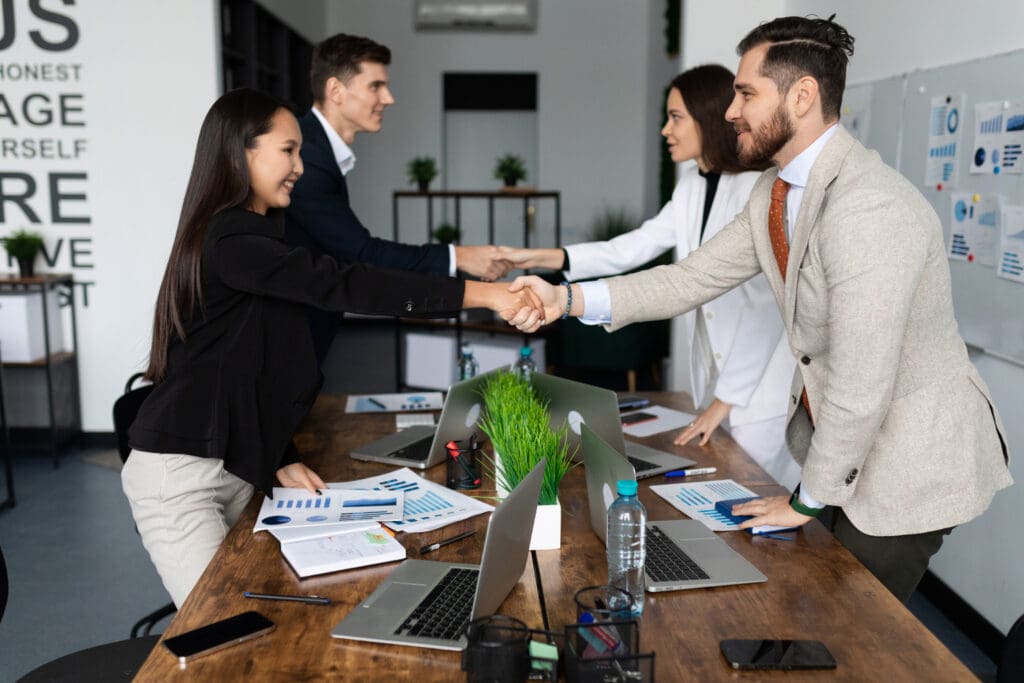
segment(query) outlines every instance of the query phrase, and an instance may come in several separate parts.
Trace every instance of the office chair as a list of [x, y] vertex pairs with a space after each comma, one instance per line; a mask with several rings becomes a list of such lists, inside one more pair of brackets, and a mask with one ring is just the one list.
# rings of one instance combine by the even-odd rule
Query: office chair
[[1006, 637], [1001, 658], [998, 667], [996, 683], [1018, 683], [1024, 680], [1024, 614], [1016, 620]]
[[[153, 385], [144, 385], [137, 388], [133, 388], [136, 382], [143, 377], [145, 373], [136, 373], [131, 376], [126, 383], [123, 395], [116, 400], [113, 406], [113, 422], [118, 445], [118, 450], [122, 463], [126, 462], [131, 450], [128, 440], [128, 432], [143, 402], [153, 390]], [[130, 634], [132, 638], [137, 638], [141, 634], [148, 637], [156, 623], [177, 610], [172, 602], [145, 616], [133, 625]]]

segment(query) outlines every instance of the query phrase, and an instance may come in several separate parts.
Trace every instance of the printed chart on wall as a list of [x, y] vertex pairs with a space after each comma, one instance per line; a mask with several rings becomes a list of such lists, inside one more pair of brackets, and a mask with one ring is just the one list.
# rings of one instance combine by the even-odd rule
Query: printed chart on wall
[[975, 123], [973, 151], [971, 159], [970, 172], [974, 174], [1024, 174], [1024, 161], [1021, 157], [1024, 146], [1024, 102], [993, 101], [975, 104]]
[[958, 192], [951, 195], [951, 231], [947, 254], [951, 260], [964, 261], [990, 267], [995, 265], [995, 253], [999, 235], [998, 222], [1003, 200], [1000, 195]]
[[1001, 211], [1000, 220], [1001, 235], [999, 276], [1020, 283], [1024, 283], [1024, 206], [1004, 206]]
[[965, 94], [934, 97], [931, 102], [928, 127], [929, 135], [924, 184], [938, 189], [956, 187], [958, 179], [958, 170], [957, 157], [961, 134], [961, 113]]

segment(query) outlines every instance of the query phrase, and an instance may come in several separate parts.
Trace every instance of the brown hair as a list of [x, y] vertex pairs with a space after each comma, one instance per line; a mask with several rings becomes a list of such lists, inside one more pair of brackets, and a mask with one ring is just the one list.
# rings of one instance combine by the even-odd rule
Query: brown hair
[[313, 100], [318, 103], [322, 102], [327, 81], [334, 77], [347, 84], [351, 78], [360, 72], [360, 64], [365, 61], [386, 65], [390, 64], [391, 54], [389, 49], [368, 38], [340, 33], [327, 38], [314, 48], [312, 56], [310, 78]]
[[243, 88], [230, 91], [217, 100], [206, 115], [199, 134], [193, 166], [185, 194], [175, 237], [159, 291], [155, 312], [149, 364], [145, 374], [147, 379], [158, 383], [166, 377], [169, 348], [174, 339], [186, 340], [185, 327], [202, 303], [200, 267], [202, 248], [210, 219], [219, 212], [229, 208], [250, 206], [251, 186], [245, 150], [255, 147], [255, 139], [269, 130], [276, 111], [289, 108], [275, 97], [255, 90]]
[[827, 19], [804, 17], [789, 17], [777, 18], [754, 29], [738, 44], [737, 53], [742, 56], [751, 49], [764, 43], [771, 43], [759, 72], [774, 82], [780, 93], [785, 94], [799, 78], [810, 76], [818, 82], [823, 118], [827, 122], [839, 119], [849, 57], [853, 55], [854, 38], [841, 26], [833, 21], [835, 14]]
[[750, 170], [764, 170], [768, 164], [749, 166], [742, 163], [738, 156], [735, 129], [725, 119], [725, 114], [734, 96], [733, 86], [734, 74], [724, 66], [713, 64], [696, 66], [676, 76], [670, 83], [670, 88], [678, 90], [689, 113], [694, 119], [701, 137], [701, 156], [710, 171], [718, 173], [737, 173]]

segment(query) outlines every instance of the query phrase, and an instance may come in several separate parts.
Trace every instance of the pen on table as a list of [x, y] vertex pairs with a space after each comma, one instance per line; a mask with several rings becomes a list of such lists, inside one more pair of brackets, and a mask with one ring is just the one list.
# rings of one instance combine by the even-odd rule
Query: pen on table
[[286, 601], [291, 601], [309, 604], [326, 605], [330, 604], [330, 598], [319, 596], [297, 596], [269, 594], [246, 591], [242, 594], [247, 598]]
[[382, 410], [386, 410], [386, 406], [381, 402], [372, 397], [367, 397], [367, 401], [376, 406]]
[[426, 554], [447, 545], [469, 537], [475, 534], [475, 530], [465, 532], [456, 536], [423, 546], [420, 551], [420, 554]]
[[775, 534], [773, 533], [761, 533], [757, 534], [753, 534], [756, 536], [769, 538], [777, 540], [792, 541], [796, 539], [794, 537]]
[[717, 467], [704, 467], [702, 468], [695, 468], [670, 471], [665, 473], [664, 476], [668, 478], [694, 476], [698, 475], [713, 474], [717, 472]]

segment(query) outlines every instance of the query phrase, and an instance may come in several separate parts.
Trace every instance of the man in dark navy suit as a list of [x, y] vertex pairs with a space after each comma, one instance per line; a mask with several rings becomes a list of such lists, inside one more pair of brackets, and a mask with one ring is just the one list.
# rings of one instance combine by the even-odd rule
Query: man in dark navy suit
[[[345, 177], [354, 167], [356, 159], [350, 148], [358, 132], [378, 132], [382, 128], [383, 110], [395, 101], [388, 85], [389, 49], [367, 38], [340, 33], [325, 40], [314, 49], [311, 68], [311, 83], [314, 100], [313, 108], [299, 120], [303, 138], [301, 155], [305, 170], [292, 193], [292, 201], [286, 212], [286, 239], [290, 244], [307, 247], [343, 262], [362, 262], [383, 267], [455, 276], [458, 271], [486, 280], [499, 279], [512, 267], [493, 246], [407, 245], [372, 236], [351, 209]], [[324, 359], [341, 317], [312, 310], [309, 317], [319, 360]]]

